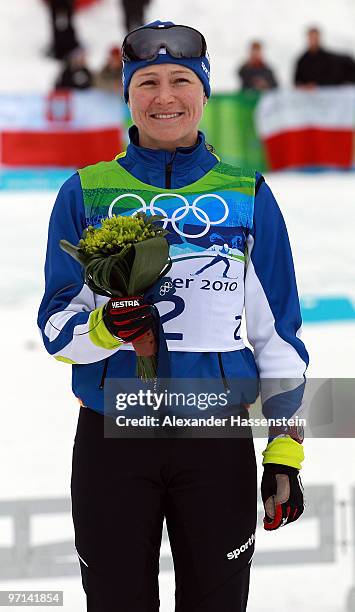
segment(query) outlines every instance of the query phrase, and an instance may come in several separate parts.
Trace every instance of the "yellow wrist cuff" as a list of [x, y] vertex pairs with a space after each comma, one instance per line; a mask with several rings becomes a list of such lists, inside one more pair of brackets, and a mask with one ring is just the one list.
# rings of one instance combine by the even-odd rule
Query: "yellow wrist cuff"
[[304, 451], [303, 446], [288, 436], [276, 438], [270, 442], [262, 453], [264, 457], [263, 461], [263, 465], [270, 463], [292, 466], [299, 470], [303, 467], [301, 464], [304, 459]]
[[103, 320], [103, 313], [104, 305], [90, 312], [89, 323], [89, 337], [92, 343], [101, 348], [112, 350], [118, 348], [122, 343], [113, 336], [107, 328]]

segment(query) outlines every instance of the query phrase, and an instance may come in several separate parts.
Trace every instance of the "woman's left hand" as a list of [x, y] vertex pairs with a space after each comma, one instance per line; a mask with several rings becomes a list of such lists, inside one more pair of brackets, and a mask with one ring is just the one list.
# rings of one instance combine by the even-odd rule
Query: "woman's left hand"
[[261, 493], [265, 511], [264, 526], [264, 530], [275, 530], [298, 519], [304, 511], [304, 491], [300, 476], [298, 469], [289, 466], [269, 463], [264, 466], [264, 471], [261, 486]]

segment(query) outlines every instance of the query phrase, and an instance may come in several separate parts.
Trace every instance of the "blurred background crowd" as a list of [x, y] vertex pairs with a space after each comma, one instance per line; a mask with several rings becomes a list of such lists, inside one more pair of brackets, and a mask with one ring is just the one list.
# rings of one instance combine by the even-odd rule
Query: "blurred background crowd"
[[[345, 55], [325, 48], [321, 30], [316, 27], [310, 26], [306, 33], [305, 50], [296, 61], [292, 77], [292, 81], [295, 86], [310, 89], [320, 86], [334, 86], [355, 83], [355, 61], [351, 55]], [[278, 87], [277, 77], [265, 58], [263, 45], [262, 41], [254, 40], [250, 44], [246, 60], [238, 70], [242, 89], [248, 89], [262, 91]]]
[[[107, 49], [107, 58], [99, 71], [93, 71], [89, 65], [85, 49], [80, 41], [80, 34], [75, 23], [75, 0], [45, 0], [47, 5], [52, 35], [45, 55], [61, 61], [61, 65], [54, 89], [86, 89], [94, 87], [108, 91], [121, 92], [122, 62], [120, 46], [114, 45]], [[295, 86], [310, 89], [319, 86], [334, 86], [355, 83], [355, 61], [351, 54], [344, 54], [328, 48], [323, 39], [322, 32], [318, 27], [310, 26], [305, 33], [305, 50], [295, 62], [292, 79]], [[266, 58], [263, 40], [251, 40], [247, 50], [245, 60], [236, 70], [236, 75], [240, 78], [240, 89], [262, 91], [278, 88], [278, 77]], [[127, 33], [145, 23], [145, 13], [150, 0], [117, 0], [117, 9], [123, 12], [125, 29]]]
[[[49, 14], [51, 29], [51, 39], [45, 55], [61, 61], [62, 65], [55, 83], [55, 89], [86, 89], [93, 87], [108, 91], [121, 92], [122, 63], [120, 46], [114, 45], [107, 50], [107, 58], [99, 71], [95, 72], [89, 67], [84, 47], [80, 42], [80, 35], [77, 31], [74, 15], [75, 7], [75, 0], [46, 0]], [[143, 24], [145, 20], [145, 9], [150, 0], [117, 0], [117, 9], [123, 11], [126, 33], [136, 28]]]
[[[355, 50], [350, 23], [355, 11], [352, 1], [343, 0], [337, 14], [333, 0], [310, 5], [304, 0], [301, 7], [289, 0], [281, 5], [277, 0], [271, 0], [269, 8], [260, 0], [252, 0], [250, 11], [234, 5], [233, 0], [224, 0], [220, 18], [213, 20], [213, 0], [204, 8], [199, 0], [190, 3], [169, 5], [162, 0], [30, 0], [14, 0], [14, 9], [3, 7], [4, 18], [12, 18], [14, 31], [18, 30], [17, 40], [13, 41], [10, 30], [0, 24], [0, 51], [5, 55], [0, 69], [0, 167], [53, 167], [74, 168], [112, 157], [124, 147], [131, 116], [122, 96], [122, 68], [121, 45], [125, 33], [157, 18], [191, 25], [205, 33], [211, 58], [212, 95], [205, 110], [201, 126], [208, 140], [228, 163], [256, 168], [262, 171], [286, 169], [353, 169], [355, 158], [355, 58]], [[31, 22], [26, 32], [24, 20]]]

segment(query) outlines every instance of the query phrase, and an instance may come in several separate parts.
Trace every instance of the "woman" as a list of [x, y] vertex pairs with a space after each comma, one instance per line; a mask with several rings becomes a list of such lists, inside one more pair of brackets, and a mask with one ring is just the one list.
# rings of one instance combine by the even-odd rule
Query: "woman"
[[[256, 464], [252, 436], [240, 438], [154, 439], [125, 439], [103, 438], [104, 389], [108, 379], [135, 376], [135, 354], [129, 341], [140, 336], [151, 323], [151, 313], [143, 300], [127, 310], [123, 321], [112, 300], [93, 294], [83, 282], [80, 266], [58, 248], [60, 238], [77, 244], [85, 227], [113, 213], [132, 214], [139, 209], [163, 214], [169, 235], [174, 293], [158, 297], [157, 306], [162, 317], [169, 350], [169, 365], [172, 378], [222, 379], [226, 388], [232, 378], [272, 379], [273, 393], [265, 385], [264, 414], [294, 414], [300, 405], [308, 356], [299, 336], [301, 319], [291, 253], [285, 225], [272, 193], [260, 173], [246, 172], [222, 163], [197, 128], [210, 93], [208, 54], [203, 36], [193, 28], [156, 21], [127, 35], [123, 45], [124, 95], [134, 121], [127, 150], [114, 161], [88, 167], [71, 177], [61, 188], [50, 221], [46, 269], [46, 289], [38, 316], [46, 349], [57, 359], [73, 364], [73, 390], [81, 404], [73, 455], [72, 495], [75, 541], [90, 612], [159, 610], [158, 569], [162, 524], [165, 516], [174, 562], [176, 581], [176, 611], [246, 611], [256, 523]], [[303, 454], [300, 432], [286, 428], [270, 432], [264, 455], [262, 494], [266, 512], [264, 528], [275, 529], [298, 518], [304, 509], [299, 473]], [[244, 304], [246, 309], [248, 337], [255, 353], [245, 347], [239, 333]], [[275, 393], [275, 379], [288, 378], [288, 391]]]

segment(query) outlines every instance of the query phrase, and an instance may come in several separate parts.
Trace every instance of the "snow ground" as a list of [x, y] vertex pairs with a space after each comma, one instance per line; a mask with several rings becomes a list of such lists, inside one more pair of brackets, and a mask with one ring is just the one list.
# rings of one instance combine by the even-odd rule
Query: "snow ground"
[[[69, 497], [71, 454], [78, 409], [70, 389], [70, 367], [51, 359], [42, 347], [35, 324], [36, 314], [42, 291], [42, 274], [48, 221], [55, 194], [47, 192], [9, 192], [0, 194], [0, 208], [2, 212], [2, 231], [0, 245], [0, 256], [6, 272], [1, 281], [0, 302], [3, 318], [3, 360], [5, 398], [1, 407], [3, 427], [1, 432], [0, 463], [2, 468], [0, 502], [13, 499]], [[352, 238], [355, 216], [352, 175], [305, 175], [291, 174], [269, 175], [267, 179], [279, 202], [286, 220], [294, 253], [300, 294], [343, 295], [351, 297], [350, 268], [354, 269]], [[249, 612], [272, 612], [276, 607], [298, 612], [344, 612], [347, 590], [355, 581], [355, 562], [351, 545], [344, 553], [337, 543], [335, 563], [253, 567]], [[355, 480], [353, 470], [355, 450], [355, 441], [348, 439], [325, 440], [312, 438], [306, 442], [306, 459], [303, 479], [305, 486], [328, 484], [334, 486], [336, 500], [349, 499]], [[305, 325], [303, 337], [311, 355], [310, 377], [352, 377], [355, 322], [340, 322], [332, 324]], [[279, 533], [266, 534], [259, 528], [257, 536], [258, 550], [281, 550], [286, 548], [317, 547], [319, 536], [316, 520], [306, 518]], [[56, 577], [51, 579], [11, 580], [0, 582], [0, 589], [63, 589], [65, 612], [84, 612], [85, 604], [79, 577]], [[71, 539], [73, 534], [70, 516], [56, 517], [48, 523], [43, 516], [38, 518], [33, 534], [36, 543], [53, 540], [53, 532], [58, 538]], [[173, 611], [173, 573], [165, 571], [160, 576], [162, 612]], [[0, 521], [0, 546], [11, 543], [9, 524]], [[336, 507], [336, 538], [338, 543], [342, 537], [340, 507]], [[265, 444], [263, 439], [256, 439], [255, 444], [261, 480], [261, 453]], [[277, 589], [273, 587], [276, 571]]]

